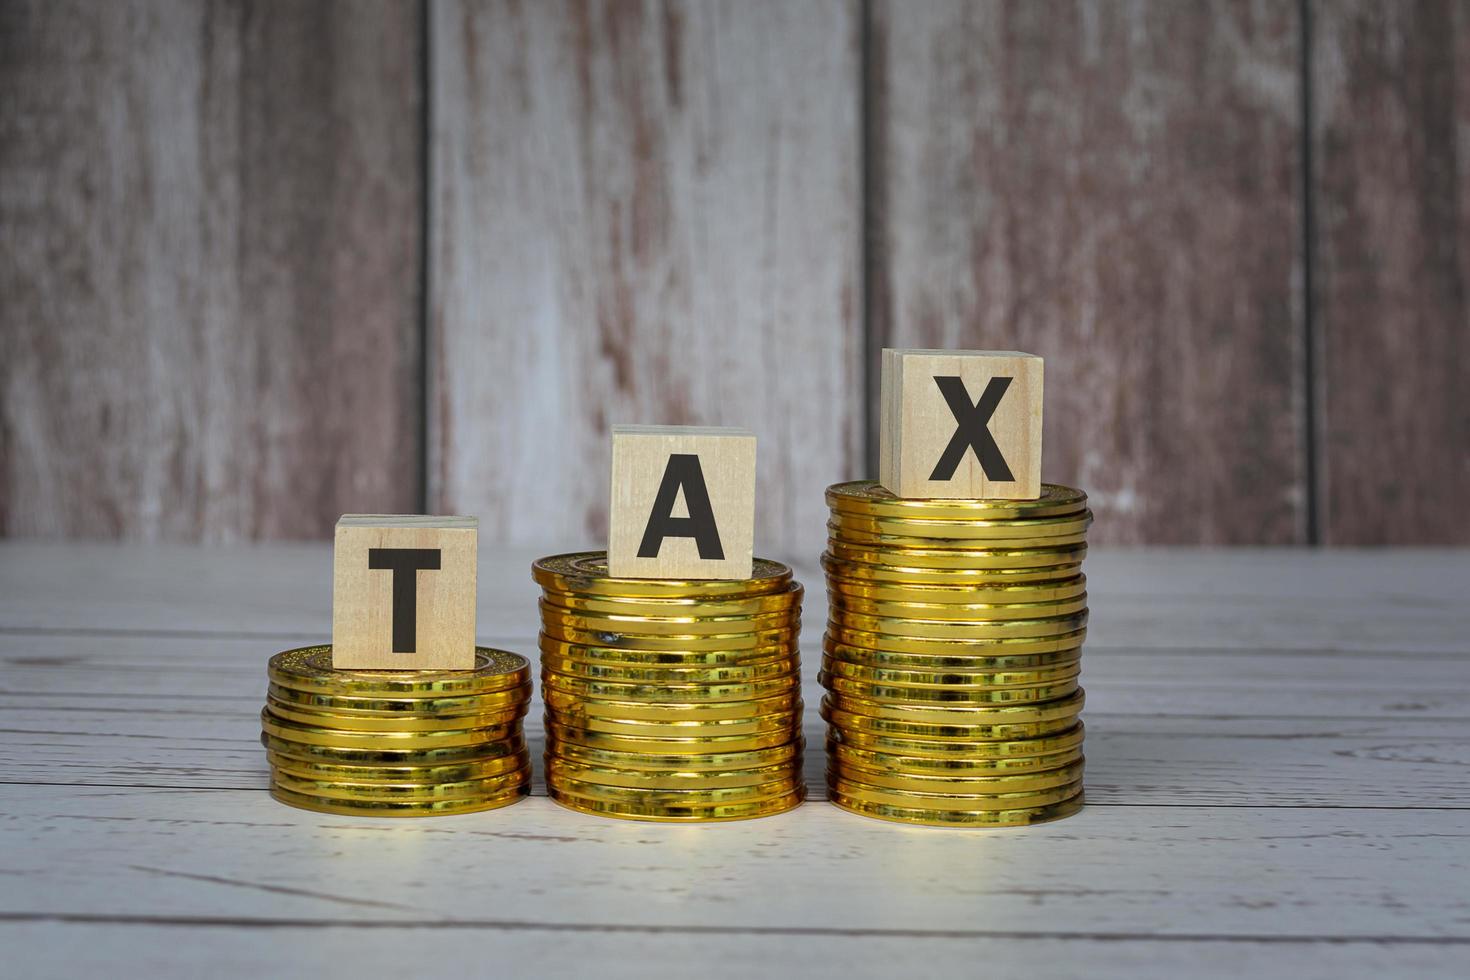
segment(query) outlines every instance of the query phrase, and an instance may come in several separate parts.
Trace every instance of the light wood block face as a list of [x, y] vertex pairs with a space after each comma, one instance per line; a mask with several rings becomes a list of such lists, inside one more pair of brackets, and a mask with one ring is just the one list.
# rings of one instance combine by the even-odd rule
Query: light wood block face
[[380, 515], [344, 515], [336, 525], [334, 555], [333, 623], [333, 665], [349, 669], [472, 669], [474, 664], [478, 518]]
[[752, 575], [756, 438], [751, 431], [735, 428], [624, 425], [613, 427], [608, 561], [611, 576], [632, 578], [743, 579]]
[[881, 415], [879, 481], [899, 497], [1030, 499], [1041, 495], [1043, 358], [1015, 351], [965, 351], [886, 349], [882, 353], [880, 400]]

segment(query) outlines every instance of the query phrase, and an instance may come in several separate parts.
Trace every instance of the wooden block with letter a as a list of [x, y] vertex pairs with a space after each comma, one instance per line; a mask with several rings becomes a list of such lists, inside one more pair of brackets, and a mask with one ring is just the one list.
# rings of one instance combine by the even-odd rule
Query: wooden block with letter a
[[756, 439], [751, 431], [736, 428], [622, 425], [613, 427], [610, 520], [608, 555], [609, 573], [617, 578], [746, 579], [752, 574]]
[[882, 354], [879, 482], [900, 498], [1030, 499], [1040, 497], [1043, 381], [1043, 358], [1015, 351], [965, 351], [885, 349]]
[[471, 517], [444, 517], [405, 515], [344, 515], [336, 524], [334, 552], [333, 625], [333, 666], [348, 669], [474, 669], [478, 519]]

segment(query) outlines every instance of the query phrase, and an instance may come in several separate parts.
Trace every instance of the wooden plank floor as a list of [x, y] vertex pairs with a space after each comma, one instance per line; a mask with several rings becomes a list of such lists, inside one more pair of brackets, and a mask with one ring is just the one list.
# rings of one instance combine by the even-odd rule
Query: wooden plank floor
[[[821, 801], [822, 743], [815, 672], [823, 609], [819, 574], [809, 564], [806, 643], [810, 803], [786, 815], [738, 824], [670, 827], [606, 820], [564, 811], [543, 796], [491, 813], [405, 822], [310, 814], [272, 802], [256, 727], [269, 654], [328, 634], [331, 556], [326, 546], [202, 548], [6, 543], [0, 550], [0, 934], [10, 975], [155, 974], [160, 976], [475, 972], [497, 975], [883, 974], [1090, 975], [1463, 975], [1470, 942], [1470, 552], [1173, 551], [1102, 552], [1087, 560], [1094, 621], [1085, 656], [1088, 806], [1079, 816], [1041, 827], [991, 832], [914, 829], [847, 815]], [[485, 642], [531, 652], [537, 623], [529, 551], [489, 555], [481, 567], [480, 637]], [[541, 727], [536, 708], [527, 726], [539, 754]]]

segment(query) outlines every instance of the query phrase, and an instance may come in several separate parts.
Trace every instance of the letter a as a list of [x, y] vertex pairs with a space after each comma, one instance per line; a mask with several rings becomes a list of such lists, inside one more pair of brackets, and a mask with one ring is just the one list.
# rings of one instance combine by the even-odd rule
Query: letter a
[[[657, 558], [665, 537], [689, 537], [695, 540], [701, 560], [724, 560], [724, 553], [699, 458], [696, 454], [675, 453], [670, 456], [637, 553], [639, 558]], [[674, 517], [672, 512], [682, 489], [688, 517]]]

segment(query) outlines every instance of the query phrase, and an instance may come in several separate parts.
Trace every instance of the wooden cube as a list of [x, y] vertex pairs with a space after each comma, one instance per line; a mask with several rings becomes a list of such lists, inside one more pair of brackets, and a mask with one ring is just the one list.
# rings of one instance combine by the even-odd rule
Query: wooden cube
[[1041, 496], [1043, 358], [1015, 351], [965, 351], [886, 349], [882, 353], [879, 481], [900, 498], [1031, 499]]
[[336, 525], [334, 553], [333, 627], [333, 666], [348, 669], [474, 669], [475, 648], [478, 520], [472, 517], [451, 517], [379, 515], [344, 515]]
[[745, 579], [752, 574], [756, 439], [751, 431], [735, 428], [619, 425], [613, 427], [608, 561], [610, 574], [618, 578]]

